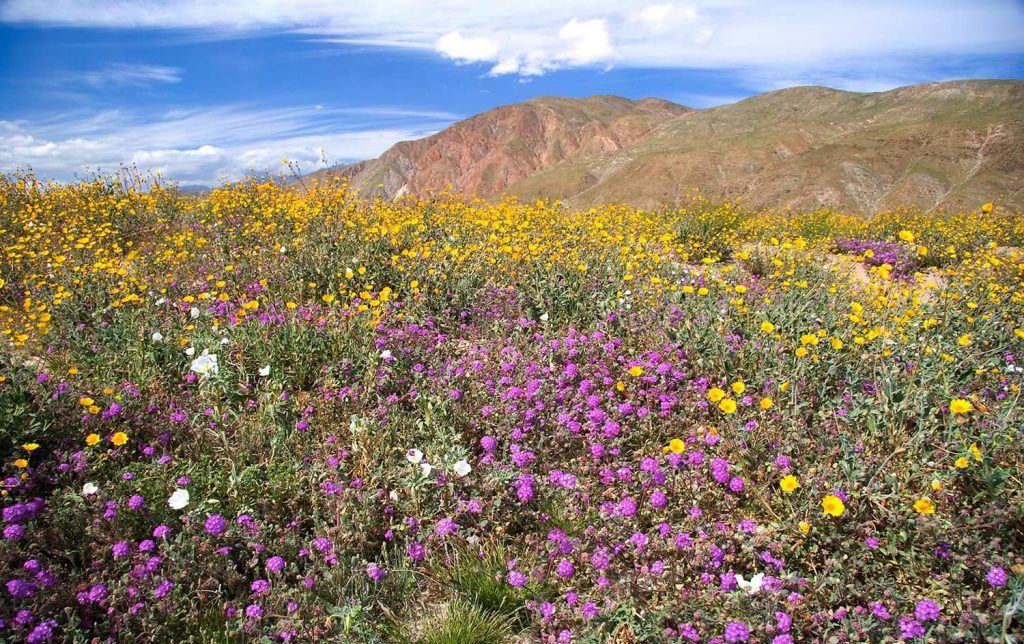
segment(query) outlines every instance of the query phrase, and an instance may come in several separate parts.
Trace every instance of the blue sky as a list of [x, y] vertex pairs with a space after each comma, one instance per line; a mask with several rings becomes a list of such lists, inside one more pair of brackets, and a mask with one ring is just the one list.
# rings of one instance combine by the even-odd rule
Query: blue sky
[[791, 85], [818, 84], [857, 91], [880, 91], [901, 85], [961, 78], [1024, 78], [1024, 5], [1023, 1], [739, 0], [706, 1], [526, 0], [489, 6], [479, 2], [435, 0], [428, 5], [408, 0], [378, 0], [368, 3], [303, 0], [209, 2], [197, 0], [0, 0], [0, 172], [31, 166], [41, 176], [69, 179], [91, 170], [114, 171], [122, 161], [189, 183], [212, 183], [253, 172], [280, 172], [283, 158], [294, 160], [307, 172], [319, 167], [322, 147], [330, 164], [374, 157], [399, 140], [422, 137], [488, 108], [543, 95], [584, 96], [607, 93], [636, 98], [657, 96], [695, 107], [710, 107]]

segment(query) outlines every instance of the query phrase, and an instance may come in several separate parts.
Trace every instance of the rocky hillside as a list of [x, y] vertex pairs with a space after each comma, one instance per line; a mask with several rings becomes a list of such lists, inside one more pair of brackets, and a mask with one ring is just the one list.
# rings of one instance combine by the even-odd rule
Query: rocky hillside
[[712, 199], [738, 199], [753, 207], [834, 208], [864, 214], [903, 204], [927, 209], [973, 207], [992, 199], [1008, 207], [1024, 209], [1024, 81], [957, 81], [905, 87], [882, 93], [852, 93], [820, 87], [800, 87], [771, 92], [733, 104], [698, 111], [653, 98], [635, 101], [611, 95], [583, 99], [541, 98], [484, 112], [425, 139], [396, 144], [379, 158], [331, 170], [365, 192], [423, 196], [446, 189], [487, 198], [509, 193], [525, 198], [557, 198], [580, 208], [616, 200], [647, 208], [683, 201], [697, 191]]

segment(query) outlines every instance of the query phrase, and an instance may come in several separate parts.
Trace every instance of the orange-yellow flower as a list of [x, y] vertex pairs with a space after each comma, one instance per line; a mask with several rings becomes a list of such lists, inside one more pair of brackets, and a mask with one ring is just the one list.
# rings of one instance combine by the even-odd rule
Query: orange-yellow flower
[[725, 398], [720, 402], [718, 406], [721, 411], [726, 414], [731, 414], [735, 412], [737, 408], [737, 403], [733, 400], [729, 398]]
[[974, 408], [971, 402], [965, 399], [953, 399], [950, 403], [949, 407], [952, 414], [963, 414], [972, 411]]
[[676, 454], [680, 454], [684, 452], [686, 448], [685, 442], [681, 439], [675, 438], [670, 441], [668, 446], [668, 450]]
[[111, 442], [116, 446], [121, 446], [127, 443], [128, 437], [126, 433], [122, 432], [117, 432], [111, 437]]
[[786, 493], [792, 493], [796, 489], [800, 487], [799, 479], [795, 476], [790, 474], [783, 477], [780, 481], [780, 488]]
[[918, 499], [914, 504], [913, 507], [916, 512], [923, 515], [930, 515], [935, 513], [935, 505], [931, 500], [926, 497]]
[[823, 510], [825, 514], [838, 518], [845, 512], [845, 504], [838, 496], [830, 494], [824, 497], [822, 501]]
[[99, 435], [95, 433], [91, 433], [86, 437], [85, 441], [89, 446], [93, 446], [99, 443], [101, 439]]

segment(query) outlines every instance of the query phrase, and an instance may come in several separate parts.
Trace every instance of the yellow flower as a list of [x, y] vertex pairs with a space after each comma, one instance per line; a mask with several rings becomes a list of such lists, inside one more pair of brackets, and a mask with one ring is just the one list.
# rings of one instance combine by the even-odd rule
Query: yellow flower
[[714, 387], [708, 391], [708, 397], [711, 402], [717, 402], [723, 399], [726, 395], [724, 391], [718, 387]]
[[720, 402], [718, 406], [721, 411], [726, 414], [731, 414], [735, 412], [737, 408], [737, 405], [735, 401], [729, 398], [725, 398]]
[[780, 481], [780, 488], [786, 493], [791, 493], [800, 486], [799, 479], [795, 476], [790, 474], [783, 477]]
[[908, 230], [901, 230], [899, 233], [899, 238], [903, 241], [909, 243], [913, 243], [915, 239], [914, 233]]
[[332, 303], [335, 299], [335, 296], [332, 294], [324, 294], [321, 298], [323, 302], [327, 303], [328, 304]]
[[830, 494], [824, 497], [822, 501], [823, 510], [825, 514], [838, 518], [845, 512], [845, 504], [839, 497]]
[[807, 356], [808, 352], [807, 349], [802, 346], [796, 349], [795, 354], [796, 356], [801, 358]]
[[981, 207], [981, 211], [986, 214], [991, 213], [994, 207], [993, 203], [991, 202], [985, 202]]
[[28, 460], [21, 458], [14, 460], [15, 467], [22, 469], [28, 467]]
[[676, 454], [680, 454], [684, 452], [686, 447], [685, 443], [682, 439], [675, 438], [670, 441], [668, 446], [668, 450]]
[[933, 491], [941, 491], [942, 487], [942, 483], [938, 480], [936, 479], [931, 482], [931, 487]]
[[914, 503], [913, 507], [916, 512], [923, 515], [935, 514], [935, 505], [931, 500], [925, 497], [919, 499]]
[[100, 412], [100, 408], [99, 407], [95, 405], [91, 405], [87, 410], [89, 413], [94, 415], [99, 413]]
[[127, 435], [123, 432], [117, 432], [111, 437], [111, 442], [116, 446], [121, 446], [127, 443], [128, 439]]
[[92, 433], [87, 436], [85, 440], [88, 446], [93, 446], [100, 442], [100, 437], [97, 433]]
[[761, 331], [765, 333], [771, 333], [775, 330], [775, 326], [769, 321], [763, 321], [760, 326]]
[[770, 410], [773, 406], [773, 401], [769, 398], [766, 397], [761, 399], [759, 405], [762, 410]]
[[969, 466], [969, 462], [965, 457], [961, 456], [955, 462], [955, 467], [959, 469], [965, 469]]
[[975, 461], [980, 462], [982, 461], [982, 456], [981, 452], [976, 443], [972, 442], [969, 448], [971, 454]]
[[973, 405], [968, 400], [962, 399], [953, 399], [950, 403], [949, 407], [952, 414], [960, 414], [967, 413], [973, 410]]
[[791, 381], [786, 381], [782, 383], [781, 383], [779, 387], [780, 392], [784, 393], [788, 391], [791, 385]]
[[835, 350], [841, 350], [845, 344], [838, 338], [832, 338], [831, 341], [832, 348]]
[[39, 448], [39, 445], [36, 443], [26, 443], [22, 445], [22, 449], [26, 451], [31, 452]]
[[639, 365], [631, 367], [628, 371], [629, 375], [635, 377], [640, 377], [643, 373], [643, 368]]
[[970, 334], [964, 334], [958, 338], [957, 342], [959, 346], [966, 346], [970, 345], [972, 340]]
[[800, 341], [802, 345], [811, 345], [813, 346], [818, 344], [818, 336], [815, 334], [806, 334], [801, 336]]
[[731, 385], [732, 392], [738, 396], [743, 394], [746, 389], [745, 384], [741, 381], [737, 381]]
[[811, 527], [809, 523], [805, 521], [799, 522], [799, 528], [801, 532], [806, 536], [809, 532]]
[[95, 401], [89, 397], [81, 397], [79, 402], [82, 406], [87, 407], [94, 405]]

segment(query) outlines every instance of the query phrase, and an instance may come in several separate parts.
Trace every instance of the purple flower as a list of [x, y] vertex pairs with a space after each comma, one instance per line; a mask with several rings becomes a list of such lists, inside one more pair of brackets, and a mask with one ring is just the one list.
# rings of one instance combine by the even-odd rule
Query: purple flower
[[260, 579], [253, 581], [250, 587], [251, 591], [257, 596], [265, 594], [270, 591], [270, 585], [268, 581], [263, 579]]
[[273, 556], [266, 561], [266, 566], [269, 571], [273, 573], [280, 573], [284, 568], [286, 564], [285, 560], [279, 556]]
[[27, 644], [36, 644], [50, 641], [53, 637], [53, 629], [57, 626], [57, 622], [51, 619], [38, 624], [31, 632], [26, 639]]
[[15, 541], [21, 540], [24, 537], [25, 533], [23, 526], [16, 524], [12, 524], [5, 527], [3, 531], [3, 535], [6, 540]]
[[164, 579], [153, 592], [154, 597], [158, 598], [162, 598], [169, 594], [174, 587], [174, 583], [170, 580]]
[[458, 530], [459, 526], [455, 521], [449, 518], [444, 518], [439, 520], [435, 528], [435, 533], [440, 536], [446, 536], [454, 533]]
[[250, 619], [259, 619], [265, 614], [261, 606], [257, 604], [251, 604], [245, 608], [245, 613], [246, 617]]
[[144, 504], [144, 498], [140, 495], [134, 495], [129, 499], [128, 504], [129, 508], [134, 511], [138, 511]]
[[940, 610], [937, 604], [930, 600], [920, 600], [916, 603], [914, 615], [920, 622], [925, 622], [939, 619], [940, 614]]
[[153, 532], [153, 536], [158, 539], [167, 537], [169, 535], [170, 531], [169, 527], [165, 525], [161, 524], [156, 527]]
[[729, 482], [729, 487], [731, 491], [737, 494], [741, 492], [745, 489], [745, 483], [742, 478], [736, 476], [731, 478]]
[[650, 502], [652, 507], [656, 509], [664, 508], [667, 504], [667, 497], [664, 492], [657, 488], [650, 496]]
[[907, 615], [900, 618], [899, 625], [902, 639], [911, 640], [923, 636], [926, 632], [922, 624], [915, 620], [912, 616]]
[[518, 571], [513, 571], [508, 573], [507, 579], [508, 583], [512, 586], [518, 588], [523, 587], [527, 581], [526, 575]]
[[425, 548], [421, 542], [411, 542], [407, 548], [407, 556], [413, 561], [422, 561], [425, 557]]
[[750, 635], [749, 630], [743, 622], [729, 622], [725, 628], [724, 637], [727, 642], [732, 643], [746, 642]]
[[379, 582], [387, 575], [386, 571], [375, 563], [370, 563], [366, 570], [368, 577], [375, 582]]
[[6, 588], [9, 594], [15, 598], [28, 598], [34, 595], [35, 589], [35, 584], [21, 579], [14, 579], [6, 582]]
[[227, 529], [227, 522], [222, 516], [215, 514], [208, 517], [205, 523], [204, 528], [207, 533], [214, 536], [222, 535]]
[[130, 553], [130, 548], [128, 544], [124, 542], [120, 542], [115, 544], [112, 548], [112, 553], [114, 558], [118, 558], [126, 556]]
[[562, 559], [557, 566], [557, 572], [561, 577], [565, 578], [569, 578], [573, 576], [574, 572], [574, 567], [572, 563], [567, 559]]
[[997, 566], [992, 566], [987, 574], [986, 579], [990, 586], [996, 588], [1004, 586], [1008, 582], [1009, 577], [1006, 571], [1002, 568]]

